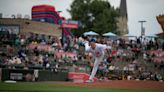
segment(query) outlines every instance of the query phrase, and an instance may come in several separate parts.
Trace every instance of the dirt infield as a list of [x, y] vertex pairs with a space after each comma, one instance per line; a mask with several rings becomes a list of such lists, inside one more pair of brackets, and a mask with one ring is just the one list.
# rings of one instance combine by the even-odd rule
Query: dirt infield
[[112, 80], [114, 81], [103, 82], [87, 83], [81, 83], [65, 82], [56, 82], [58, 83], [49, 82], [48, 84], [52, 86], [55, 85], [64, 86], [83, 87], [88, 87], [103, 88], [107, 88], [122, 89], [142, 89], [157, 90], [164, 90], [164, 82], [150, 81], [128, 81], [116, 80]]

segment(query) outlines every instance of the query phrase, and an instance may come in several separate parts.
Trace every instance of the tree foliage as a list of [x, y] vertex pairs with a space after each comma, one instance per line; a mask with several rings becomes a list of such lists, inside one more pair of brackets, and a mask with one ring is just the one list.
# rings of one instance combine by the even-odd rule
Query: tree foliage
[[87, 31], [91, 31], [91, 30], [100, 34], [102, 34], [108, 32], [112, 32], [118, 34], [117, 29], [117, 17], [119, 17], [119, 14], [118, 9], [114, 9], [107, 0], [106, 1], [104, 0], [74, 0], [72, 4], [71, 3], [71, 8], [72, 9], [68, 10], [71, 15], [72, 19], [71, 17], [72, 20], [77, 20], [81, 21], [81, 25], [79, 29], [73, 30], [72, 30], [75, 34], [76, 35], [80, 36], [81, 35], [85, 32]]

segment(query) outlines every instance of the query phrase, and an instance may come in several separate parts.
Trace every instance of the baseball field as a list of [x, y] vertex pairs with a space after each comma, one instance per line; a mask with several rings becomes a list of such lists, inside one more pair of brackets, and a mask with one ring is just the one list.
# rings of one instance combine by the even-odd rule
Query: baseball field
[[164, 92], [164, 82], [148, 81], [120, 81], [116, 80], [114, 81], [103, 82], [87, 83], [83, 83], [65, 82], [25, 82], [9, 83], [5, 83], [1, 82], [0, 85], [0, 92]]

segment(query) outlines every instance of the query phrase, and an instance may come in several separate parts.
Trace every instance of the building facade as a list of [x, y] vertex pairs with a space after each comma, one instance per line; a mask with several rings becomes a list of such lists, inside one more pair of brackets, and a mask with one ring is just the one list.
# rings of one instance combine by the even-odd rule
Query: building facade
[[15, 34], [18, 34], [25, 35], [29, 33], [39, 34], [44, 35], [50, 36], [61, 37], [62, 33], [62, 31], [60, 27], [60, 25], [53, 24], [44, 22], [34, 21], [26, 19], [22, 19], [16, 18], [18, 19], [12, 18], [0, 18], [0, 31], [8, 31], [10, 33], [15, 32]]

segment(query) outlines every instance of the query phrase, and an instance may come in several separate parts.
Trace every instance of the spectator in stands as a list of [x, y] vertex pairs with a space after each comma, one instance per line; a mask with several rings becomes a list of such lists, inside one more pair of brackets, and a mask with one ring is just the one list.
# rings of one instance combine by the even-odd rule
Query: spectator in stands
[[107, 62], [110, 63], [112, 62], [112, 55], [110, 54], [107, 58]]
[[74, 64], [76, 64], [78, 60], [78, 59], [75, 55], [72, 60]]
[[26, 41], [25, 38], [21, 38], [20, 41], [21, 46], [25, 45]]
[[44, 55], [40, 54], [38, 60], [39, 64], [43, 64], [43, 56]]
[[20, 38], [18, 36], [15, 40], [15, 46], [20, 46]]
[[17, 64], [15, 65], [20, 64], [22, 63], [20, 58], [16, 56], [15, 56], [13, 60], [14, 64]]
[[25, 60], [26, 56], [25, 52], [22, 47], [18, 52], [18, 57], [24, 60]]
[[47, 67], [47, 65], [49, 62], [48, 55], [45, 55], [44, 59], [43, 57], [43, 66], [46, 67]]
[[39, 55], [39, 52], [36, 46], [34, 49], [34, 53], [36, 57], [37, 56]]

